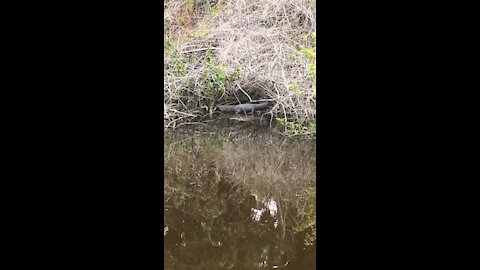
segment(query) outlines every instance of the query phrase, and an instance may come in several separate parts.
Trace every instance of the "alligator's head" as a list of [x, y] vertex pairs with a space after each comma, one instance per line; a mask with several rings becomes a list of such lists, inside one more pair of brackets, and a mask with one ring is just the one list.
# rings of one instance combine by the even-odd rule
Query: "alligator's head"
[[218, 105], [217, 107], [220, 111], [224, 111], [228, 109], [230, 107], [227, 105]]

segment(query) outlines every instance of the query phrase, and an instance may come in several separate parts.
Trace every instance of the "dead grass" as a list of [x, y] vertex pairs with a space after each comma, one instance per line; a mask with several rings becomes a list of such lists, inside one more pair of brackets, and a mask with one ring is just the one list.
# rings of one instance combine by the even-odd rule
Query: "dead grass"
[[213, 1], [171, 0], [165, 2], [165, 25], [164, 36], [167, 43], [164, 50], [165, 75], [164, 80], [165, 128], [175, 127], [180, 123], [213, 111], [216, 105], [231, 102], [244, 102], [252, 100], [271, 100], [275, 104], [269, 113], [276, 117], [288, 118], [300, 123], [315, 123], [316, 113], [316, 96], [312, 88], [315, 78], [308, 70], [313, 60], [301, 54], [301, 48], [308, 48], [315, 52], [315, 46], [310, 34], [316, 32], [315, 18], [316, 14], [315, 0], [233, 0]]

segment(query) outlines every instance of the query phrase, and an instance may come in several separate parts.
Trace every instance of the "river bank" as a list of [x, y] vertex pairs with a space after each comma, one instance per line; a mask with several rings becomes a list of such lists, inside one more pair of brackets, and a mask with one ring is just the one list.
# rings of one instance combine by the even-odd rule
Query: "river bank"
[[164, 18], [164, 129], [174, 128], [182, 123], [192, 123], [197, 118], [210, 115], [220, 106], [227, 104], [243, 104], [251, 102], [269, 101], [272, 105], [267, 112], [277, 121], [284, 124], [291, 133], [298, 133], [308, 129], [308, 133], [315, 131], [316, 110], [316, 2], [307, 0], [251, 1], [247, 0], [229, 1], [164, 0], [165, 9]]

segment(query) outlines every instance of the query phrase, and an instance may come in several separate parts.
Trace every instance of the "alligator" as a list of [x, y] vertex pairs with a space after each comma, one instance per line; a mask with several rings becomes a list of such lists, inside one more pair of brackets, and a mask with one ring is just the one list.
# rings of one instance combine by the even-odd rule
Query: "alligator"
[[264, 110], [268, 108], [270, 104], [269, 102], [263, 102], [258, 104], [250, 103], [234, 105], [220, 105], [216, 106], [222, 111], [227, 112], [234, 112], [238, 114], [238, 113], [245, 112], [252, 112]]

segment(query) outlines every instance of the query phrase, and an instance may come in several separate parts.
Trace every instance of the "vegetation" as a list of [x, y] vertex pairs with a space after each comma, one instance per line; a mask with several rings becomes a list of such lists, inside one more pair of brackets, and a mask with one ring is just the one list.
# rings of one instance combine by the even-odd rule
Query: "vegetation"
[[165, 66], [164, 85], [164, 129], [175, 128], [198, 117], [212, 113], [216, 106], [220, 104], [267, 100], [271, 101], [274, 105], [268, 113], [275, 119], [283, 119], [286, 133], [295, 134], [302, 133], [315, 134], [316, 104], [316, 4], [313, 0], [164, 0], [165, 11], [164, 46], [164, 62]]

